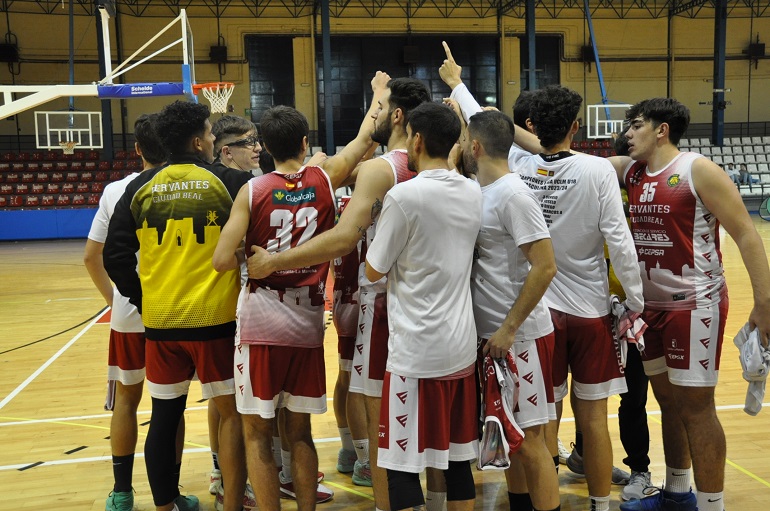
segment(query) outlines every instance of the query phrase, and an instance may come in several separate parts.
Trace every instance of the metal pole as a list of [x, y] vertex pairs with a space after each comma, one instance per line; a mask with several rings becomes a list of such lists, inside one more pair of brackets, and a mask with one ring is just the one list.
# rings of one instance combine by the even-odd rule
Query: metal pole
[[[111, 73], [111, 52], [109, 52], [109, 33], [107, 23], [108, 23], [109, 15], [105, 13], [102, 17], [102, 11], [107, 11], [103, 8], [99, 8], [97, 4], [96, 17], [97, 45], [99, 60], [99, 69], [100, 77], [104, 78], [109, 73]], [[101, 100], [103, 144], [103, 158], [112, 161], [114, 156], [113, 143], [113, 130], [111, 108], [111, 102], [108, 100]], [[111, 78], [107, 83], [112, 83]]]
[[714, 62], [712, 112], [712, 144], [716, 146], [722, 146], [724, 135], [724, 110], [726, 106], [724, 99], [725, 77], [726, 35], [727, 11], [727, 0], [715, 0]]
[[[69, 84], [74, 86], [74, 0], [69, 0], [69, 34], [68, 38], [69, 46], [69, 59], [68, 63], [69, 69]], [[74, 103], [74, 96], [69, 96], [69, 111], [74, 111], [75, 108]], [[74, 124], [74, 120], [72, 116], [70, 116], [68, 122], [69, 127], [72, 128]]]
[[322, 28], [322, 50], [323, 72], [324, 98], [326, 145], [326, 153], [330, 155], [335, 153], [333, 126], [333, 108], [331, 78], [331, 60], [330, 37], [330, 13], [329, 0], [322, 0], [321, 4]]
[[525, 7], [525, 32], [527, 37], [528, 51], [528, 67], [527, 86], [528, 90], [533, 91], [537, 89], [536, 64], [536, 39], [535, 16], [535, 0], [527, 0]]

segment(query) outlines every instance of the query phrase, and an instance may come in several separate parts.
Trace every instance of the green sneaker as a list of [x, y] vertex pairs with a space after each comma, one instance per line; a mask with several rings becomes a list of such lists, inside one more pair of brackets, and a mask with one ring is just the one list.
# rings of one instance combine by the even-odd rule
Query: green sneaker
[[134, 498], [133, 491], [123, 492], [116, 492], [112, 491], [109, 495], [106, 501], [106, 511], [132, 511], [134, 504]]
[[196, 496], [190, 495], [186, 496], [180, 495], [174, 500], [175, 507], [180, 511], [199, 511], [199, 500]]

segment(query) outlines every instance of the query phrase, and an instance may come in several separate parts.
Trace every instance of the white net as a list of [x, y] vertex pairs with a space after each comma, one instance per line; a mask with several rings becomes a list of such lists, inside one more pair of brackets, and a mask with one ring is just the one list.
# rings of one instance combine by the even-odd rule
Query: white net
[[211, 103], [211, 113], [226, 113], [227, 111], [228, 101], [232, 94], [234, 89], [234, 84], [230, 83], [214, 83], [210, 84], [206, 84], [201, 87], [204, 97]]
[[75, 141], [60, 141], [59, 144], [60, 145], [62, 149], [64, 154], [70, 154], [68, 155], [74, 154], [75, 147], [79, 144]]

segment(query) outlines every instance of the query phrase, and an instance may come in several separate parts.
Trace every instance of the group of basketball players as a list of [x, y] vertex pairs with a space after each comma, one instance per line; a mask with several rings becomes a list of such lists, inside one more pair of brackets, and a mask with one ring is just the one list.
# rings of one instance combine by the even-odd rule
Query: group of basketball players
[[[271, 107], [260, 120], [261, 148], [253, 123], [228, 115], [211, 127], [206, 106], [178, 101], [136, 122], [137, 149], [147, 169], [106, 188], [86, 246], [86, 266], [112, 311], [109, 378], [114, 384], [114, 411], [111, 436], [115, 486], [107, 502], [107, 511], [132, 508], [131, 475], [136, 438], [136, 415], [145, 369], [153, 413], [145, 446], [147, 473], [157, 510], [198, 510], [198, 498], [179, 495], [183, 415], [190, 381], [197, 376], [208, 399], [217, 509], [280, 509], [280, 496], [296, 498], [299, 509], [312, 509], [333, 494], [322, 485], [309, 416], [327, 411], [323, 348], [325, 285], [330, 260], [335, 262], [334, 318], [339, 337], [340, 375], [335, 391], [335, 411], [342, 441], [337, 470], [353, 474], [353, 483], [372, 486], [377, 510], [413, 509], [426, 505], [418, 474], [427, 468], [427, 509], [473, 509], [475, 488], [469, 461], [478, 457], [476, 357], [514, 355], [521, 379], [514, 419], [526, 434], [506, 473], [511, 510], [558, 510], [557, 410], [568, 393], [567, 374], [572, 373], [572, 405], [584, 442], [581, 456], [593, 511], [608, 510], [613, 467], [607, 419], [607, 397], [627, 391], [623, 367], [613, 334], [604, 246], [625, 296], [622, 319], [646, 321], [642, 359], [662, 411], [666, 478], [662, 491], [621, 504], [621, 510], [722, 511], [726, 441], [715, 412], [714, 394], [727, 309], [727, 294], [719, 250], [719, 223], [735, 239], [749, 273], [755, 304], [749, 320], [766, 344], [770, 329], [770, 272], [762, 243], [728, 175], [701, 155], [679, 152], [676, 145], [690, 122], [688, 109], [673, 99], [646, 99], [628, 110], [627, 155], [604, 159], [570, 151], [582, 99], [568, 88], [552, 86], [531, 93], [522, 128], [498, 111], [483, 111], [461, 81], [461, 69], [445, 45], [447, 58], [438, 72], [451, 90], [450, 107], [433, 102], [422, 81], [378, 73], [372, 81], [373, 101], [356, 138], [334, 157], [305, 163], [309, 127], [304, 115], [290, 107]], [[261, 151], [271, 154], [275, 171], [253, 177]], [[335, 189], [355, 182], [354, 191], [339, 216]], [[631, 229], [625, 219], [619, 184], [628, 192]], [[386, 144], [389, 152], [369, 160], [377, 144]], [[698, 494], [691, 491], [691, 466]]]

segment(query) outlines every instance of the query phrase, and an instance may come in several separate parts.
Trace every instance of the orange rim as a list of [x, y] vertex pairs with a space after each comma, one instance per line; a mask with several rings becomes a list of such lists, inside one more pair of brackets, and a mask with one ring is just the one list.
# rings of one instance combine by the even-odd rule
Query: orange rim
[[209, 82], [211, 83], [195, 84], [192, 85], [193, 90], [196, 95], [203, 89], [212, 89], [229, 87], [233, 87], [236, 85], [231, 82]]

